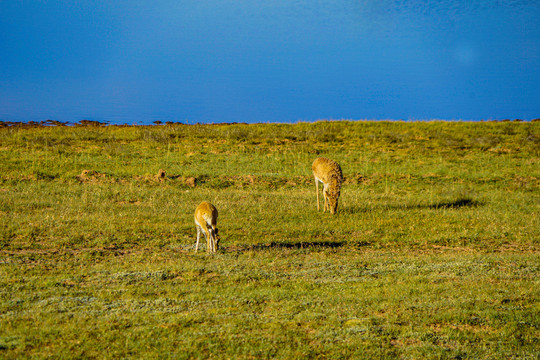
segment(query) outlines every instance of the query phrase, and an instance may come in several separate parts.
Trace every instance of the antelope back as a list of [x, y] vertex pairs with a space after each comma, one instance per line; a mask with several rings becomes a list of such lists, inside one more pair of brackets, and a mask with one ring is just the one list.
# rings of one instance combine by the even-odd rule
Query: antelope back
[[312, 165], [313, 174], [324, 183], [334, 187], [339, 186], [340, 188], [343, 178], [342, 171], [340, 165], [336, 162], [327, 158], [321, 157], [316, 159], [315, 159]]
[[214, 205], [208, 202], [204, 201], [195, 209], [195, 220], [202, 226], [203, 222], [206, 225], [210, 225], [214, 228], [217, 224], [218, 212]]

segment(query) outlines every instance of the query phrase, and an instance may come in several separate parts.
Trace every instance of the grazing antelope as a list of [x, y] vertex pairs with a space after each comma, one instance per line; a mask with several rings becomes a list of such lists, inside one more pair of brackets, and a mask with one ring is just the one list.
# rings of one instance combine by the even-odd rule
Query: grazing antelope
[[217, 225], [218, 212], [214, 205], [208, 202], [204, 201], [196, 208], [194, 216], [197, 232], [197, 239], [195, 251], [196, 253], [198, 250], [201, 231], [204, 232], [204, 235], [207, 241], [207, 251], [214, 253], [218, 250], [219, 240]]
[[339, 164], [334, 161], [327, 158], [322, 157], [314, 160], [312, 167], [316, 187], [317, 199], [317, 209], [320, 210], [319, 203], [319, 194], [318, 185], [319, 181], [323, 183], [324, 208], [323, 213], [328, 209], [333, 214], [337, 211], [338, 205], [338, 200], [340, 195], [340, 191], [343, 180], [342, 171]]

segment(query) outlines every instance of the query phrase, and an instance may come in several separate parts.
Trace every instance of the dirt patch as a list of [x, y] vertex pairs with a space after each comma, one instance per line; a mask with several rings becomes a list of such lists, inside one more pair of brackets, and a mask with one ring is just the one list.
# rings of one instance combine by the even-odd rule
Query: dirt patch
[[344, 177], [343, 185], [356, 184], [363, 184], [365, 185], [373, 183], [372, 179], [365, 176], [361, 174], [352, 174]]
[[195, 177], [187, 177], [184, 181], [185, 184], [190, 187], [194, 188], [196, 186], [197, 180]]
[[103, 181], [107, 176], [105, 175], [107, 174], [100, 173], [94, 170], [83, 170], [81, 174], [77, 176], [76, 175], [76, 179], [82, 183], [95, 182]]
[[161, 182], [165, 181], [166, 177], [166, 173], [163, 169], [159, 169], [157, 176], [156, 174], [156, 179]]

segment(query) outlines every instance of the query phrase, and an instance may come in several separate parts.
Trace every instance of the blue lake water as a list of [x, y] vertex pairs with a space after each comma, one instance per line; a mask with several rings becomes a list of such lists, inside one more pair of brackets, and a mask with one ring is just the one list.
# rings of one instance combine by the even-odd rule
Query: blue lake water
[[234, 0], [182, 1], [145, 1], [113, 2], [83, 0], [75, 2], [53, 1], [1, 1], [0, 7], [0, 121], [39, 121], [47, 119], [74, 122], [85, 119], [121, 124], [149, 124], [157, 120], [189, 123], [222, 122], [291, 122], [324, 119], [423, 119], [470, 120], [516, 118], [528, 120], [540, 117], [540, 1], [480, 0], [459, 1], [401, 0], [332, 1], [295, 0], [245, 1]]

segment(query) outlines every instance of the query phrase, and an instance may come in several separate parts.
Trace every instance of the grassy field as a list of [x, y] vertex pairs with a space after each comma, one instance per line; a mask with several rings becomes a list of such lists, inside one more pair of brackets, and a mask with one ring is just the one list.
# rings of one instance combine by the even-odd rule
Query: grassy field
[[[115, 358], [244, 359], [267, 358], [540, 359], [540, 122], [337, 122], [213, 125], [10, 127], [0, 128], [0, 358]], [[318, 213], [310, 163], [320, 155], [340, 162], [345, 178], [337, 215]], [[204, 199], [217, 205], [222, 248], [217, 255], [193, 254], [196, 233], [193, 221], [194, 208]], [[166, 172], [165, 178], [157, 178], [159, 168]]]

